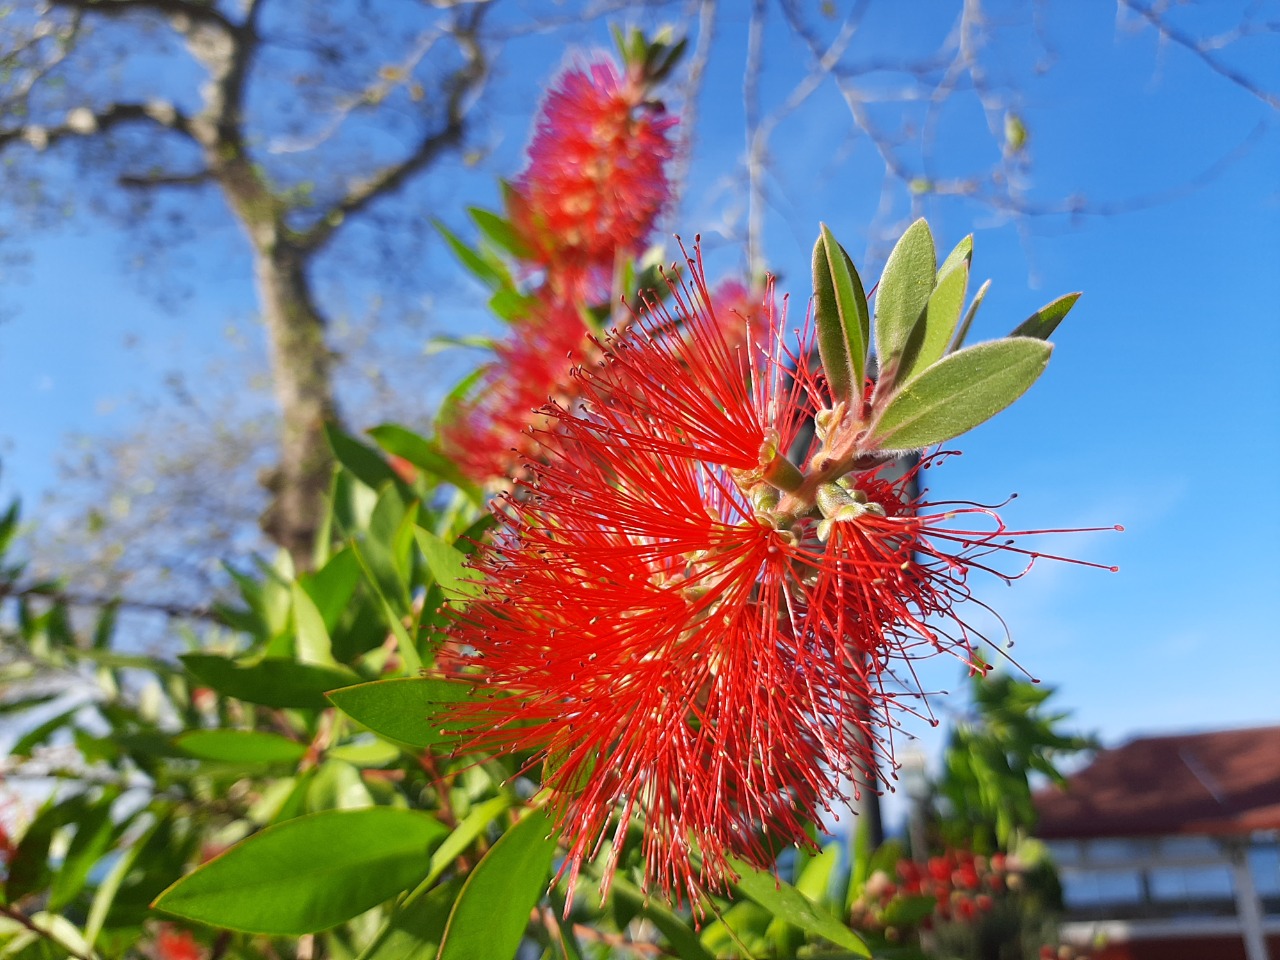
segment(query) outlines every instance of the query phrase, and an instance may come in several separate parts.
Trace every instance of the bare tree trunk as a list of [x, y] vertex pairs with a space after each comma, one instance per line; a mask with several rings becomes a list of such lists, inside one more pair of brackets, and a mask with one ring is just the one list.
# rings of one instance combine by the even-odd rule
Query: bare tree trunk
[[275, 394], [281, 417], [280, 462], [264, 480], [274, 499], [260, 521], [266, 534], [290, 552], [296, 569], [307, 570], [312, 566], [316, 532], [326, 506], [332, 459], [324, 432], [324, 424], [337, 418], [332, 389], [333, 358], [324, 337], [324, 322], [311, 298], [304, 257], [286, 242], [255, 250], [255, 271], [264, 327], [267, 334]]

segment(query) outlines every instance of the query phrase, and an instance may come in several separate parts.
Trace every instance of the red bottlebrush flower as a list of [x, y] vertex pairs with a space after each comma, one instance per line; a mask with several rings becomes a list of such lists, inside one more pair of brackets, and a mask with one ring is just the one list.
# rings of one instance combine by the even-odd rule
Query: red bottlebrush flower
[[201, 960], [203, 952], [191, 933], [188, 931], [162, 924], [155, 938], [154, 945], [154, 954], [157, 960]]
[[574, 305], [563, 301], [549, 300], [541, 302], [537, 312], [513, 328], [510, 336], [495, 347], [495, 358], [485, 369], [479, 386], [470, 399], [457, 406], [448, 422], [441, 427], [442, 447], [469, 479], [481, 484], [510, 475], [518, 466], [521, 455], [529, 455], [537, 446], [527, 431], [538, 421], [537, 411], [572, 387], [569, 373], [574, 361], [572, 357], [585, 342], [586, 328]]
[[[612, 842], [602, 873], [607, 886], [635, 816], [641, 818], [646, 884], [680, 900], [723, 888], [733, 875], [731, 857], [767, 868], [774, 840], [812, 848], [808, 825], [825, 821], [846, 777], [865, 782], [892, 756], [887, 742], [900, 700], [893, 664], [945, 649], [969, 660], [972, 631], [955, 613], [973, 569], [1004, 576], [990, 555], [1008, 551], [1024, 569], [1035, 555], [1007, 542], [1010, 534], [989, 507], [907, 503], [906, 483], [857, 472], [814, 490], [787, 457], [808, 418], [824, 401], [822, 380], [784, 349], [775, 316], [743, 345], [729, 347], [696, 257], [685, 282], [673, 283], [671, 307], [652, 305], [629, 328], [602, 341], [599, 361], [574, 370], [574, 406], [551, 405], [532, 437], [540, 446], [512, 494], [498, 500], [496, 537], [471, 561], [483, 595], [455, 617], [452, 641], [464, 658], [457, 669], [488, 693], [457, 709], [452, 725], [470, 733], [470, 747], [525, 755], [538, 765], [565, 836], [570, 893], [583, 863]], [[945, 889], [956, 865], [948, 859], [930, 871]], [[976, 514], [989, 528], [962, 525]]]
[[546, 97], [529, 150], [529, 165], [515, 185], [510, 214], [532, 251], [532, 260], [546, 268], [553, 282], [573, 281], [598, 268], [612, 269], [617, 252], [634, 253], [641, 250], [656, 218], [671, 194], [663, 166], [675, 152], [669, 133], [676, 120], [662, 115], [661, 107], [647, 102], [644, 84], [630, 77], [620, 77], [611, 62], [600, 61], [566, 71]]

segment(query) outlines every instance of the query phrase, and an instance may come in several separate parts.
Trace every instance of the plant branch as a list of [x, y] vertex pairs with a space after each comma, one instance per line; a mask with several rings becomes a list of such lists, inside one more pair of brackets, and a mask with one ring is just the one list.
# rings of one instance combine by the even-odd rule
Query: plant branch
[[332, 205], [316, 224], [300, 234], [296, 242], [297, 249], [310, 253], [326, 245], [347, 218], [361, 212], [378, 199], [399, 189], [416, 173], [429, 166], [445, 151], [459, 143], [463, 136], [466, 114], [488, 75], [488, 62], [477, 35], [480, 23], [489, 7], [489, 1], [471, 7], [467, 17], [460, 20], [451, 34], [463, 53], [465, 63], [446, 82], [445, 122], [443, 126], [424, 135], [406, 157], [353, 184], [345, 196]]
[[39, 925], [22, 911], [14, 907], [0, 904], [0, 914], [16, 922], [28, 930], [51, 943], [60, 952], [65, 952], [68, 956], [77, 960], [96, 960], [96, 955], [92, 953], [83, 953], [64, 942], [57, 934]]
[[184, 17], [192, 21], [221, 27], [228, 31], [235, 31], [238, 27], [218, 10], [214, 4], [198, 2], [198, 0], [53, 0], [54, 5], [66, 9], [88, 11], [109, 16], [139, 10], [148, 11], [170, 17]]
[[1122, 7], [1132, 11], [1141, 17], [1155, 29], [1162, 38], [1186, 49], [1198, 58], [1211, 70], [1265, 103], [1273, 109], [1280, 110], [1280, 96], [1259, 86], [1251, 79], [1229, 65], [1222, 62], [1210, 52], [1210, 48], [1197, 38], [1170, 24], [1152, 8], [1134, 0], [1116, 0]]
[[62, 140], [77, 137], [90, 136], [132, 123], [150, 124], [194, 138], [192, 119], [168, 102], [155, 101], [146, 103], [117, 103], [95, 111], [87, 107], [79, 107], [68, 111], [65, 120], [58, 125], [25, 124], [0, 130], [0, 150], [17, 141], [24, 141], [37, 150], [42, 150]]

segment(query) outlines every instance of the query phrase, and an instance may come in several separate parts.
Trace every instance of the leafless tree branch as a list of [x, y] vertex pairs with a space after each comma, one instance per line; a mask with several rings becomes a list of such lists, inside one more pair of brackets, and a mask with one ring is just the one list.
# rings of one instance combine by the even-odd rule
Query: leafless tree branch
[[24, 124], [0, 130], [0, 150], [17, 141], [24, 141], [39, 151], [64, 139], [98, 134], [130, 123], [146, 123], [195, 138], [192, 119], [164, 100], [145, 103], [118, 103], [96, 110], [86, 107], [79, 107], [69, 111], [63, 123], [55, 126], [36, 124]]
[[315, 251], [327, 244], [336, 231], [347, 218], [362, 211], [376, 200], [397, 190], [416, 173], [428, 166], [444, 152], [460, 143], [464, 131], [466, 114], [488, 75], [488, 61], [477, 34], [482, 20], [491, 3], [483, 2], [471, 7], [466, 18], [459, 21], [451, 34], [463, 53], [465, 62], [452, 76], [447, 84], [445, 119], [443, 126], [424, 135], [406, 157], [353, 184], [345, 196], [336, 202], [316, 224], [302, 233], [296, 241], [297, 249], [306, 252]]
[[[1201, 40], [1173, 25], [1156, 10], [1134, 0], [1116, 0], [1121, 7], [1132, 11], [1152, 26], [1162, 38], [1184, 48], [1201, 60], [1209, 69], [1228, 80], [1274, 109], [1280, 110], [1280, 95], [1259, 86], [1250, 78], [1213, 55], [1212, 51], [1226, 45], [1220, 37], [1210, 42]], [[1244, 31], [1239, 31], [1239, 35], [1244, 35]]]

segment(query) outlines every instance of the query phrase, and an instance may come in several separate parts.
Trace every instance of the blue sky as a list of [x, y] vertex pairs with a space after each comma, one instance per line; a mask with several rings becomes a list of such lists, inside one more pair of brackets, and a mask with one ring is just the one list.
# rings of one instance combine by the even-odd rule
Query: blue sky
[[[1120, 567], [1119, 574], [1048, 562], [1011, 588], [992, 582], [982, 593], [1007, 619], [1024, 669], [1061, 690], [1057, 703], [1109, 743], [1151, 732], [1280, 722], [1280, 646], [1272, 606], [1280, 591], [1280, 569], [1262, 549], [1280, 539], [1274, 503], [1280, 416], [1280, 113], [1172, 43], [1161, 44], [1108, 3], [1044, 5], [1056, 59], [1046, 73], [1035, 68], [1046, 55], [1019, 5], [997, 10], [989, 78], [1024, 118], [1030, 131], [1027, 197], [1039, 203], [1080, 194], [1094, 207], [1148, 198], [1159, 203], [1114, 215], [1014, 217], [979, 202], [924, 197], [913, 211], [904, 192], [882, 207], [883, 166], [829, 81], [779, 126], [771, 143], [766, 249], [798, 316], [807, 296], [808, 254], [820, 220], [828, 222], [869, 279], [879, 274], [886, 233], [923, 211], [946, 250], [968, 232], [975, 233], [974, 280], [994, 279], [974, 337], [998, 337], [1059, 293], [1081, 289], [1085, 295], [1054, 338], [1058, 345], [1048, 372], [1021, 403], [956, 444], [965, 452], [930, 477], [939, 497], [993, 501], [1020, 494], [1004, 515], [1013, 528], [1124, 525], [1127, 532], [1065, 536], [1044, 548]], [[1, 500], [18, 493], [31, 505], [56, 481], [55, 461], [69, 433], [102, 436], [131, 424], [130, 395], [155, 396], [167, 371], [200, 372], [208, 357], [228, 354], [227, 327], [243, 328], [258, 356], [252, 287], [238, 233], [227, 226], [201, 237], [199, 266], [185, 276], [196, 292], [176, 312], [161, 310], [125, 268], [122, 241], [110, 223], [85, 217], [60, 232], [32, 235], [25, 278], [4, 295], [14, 314], [0, 326]], [[747, 5], [725, 4], [702, 102], [689, 188], [669, 227], [706, 236], [713, 273], [741, 267], [742, 71]], [[908, 18], [893, 4], [877, 5], [850, 54], [896, 56], [934, 49], [951, 27], [953, 4], [932, 1]], [[976, 98], [961, 91], [938, 118], [938, 174], [981, 169], [997, 154]], [[494, 169], [514, 173], [536, 87], [507, 88], [490, 116]], [[760, 96], [766, 109], [782, 101], [807, 70], [804, 50], [774, 23], [765, 46]], [[1217, 55], [1266, 91], [1280, 92], [1280, 35], [1242, 40]], [[564, 56], [553, 40], [536, 38], [503, 54], [498, 78], [552, 75]], [[463, 284], [432, 294], [435, 330], [459, 329], [475, 322], [475, 292]], [[1224, 2], [1183, 21], [1190, 30], [1212, 32], [1234, 22], [1238, 6]], [[457, 196], [494, 203], [492, 176], [460, 178]], [[927, 671], [926, 683], [958, 689], [960, 671], [945, 662]], [[429, 401], [454, 374], [406, 386]], [[872, 75], [865, 89], [890, 93], [901, 78]], [[884, 123], [919, 104], [874, 106]], [[354, 312], [367, 292], [356, 286], [345, 295]], [[1268, 3], [1259, 19], [1280, 19], [1280, 4]], [[1227, 157], [1216, 176], [1187, 188]], [[461, 204], [444, 219], [462, 225]]]

